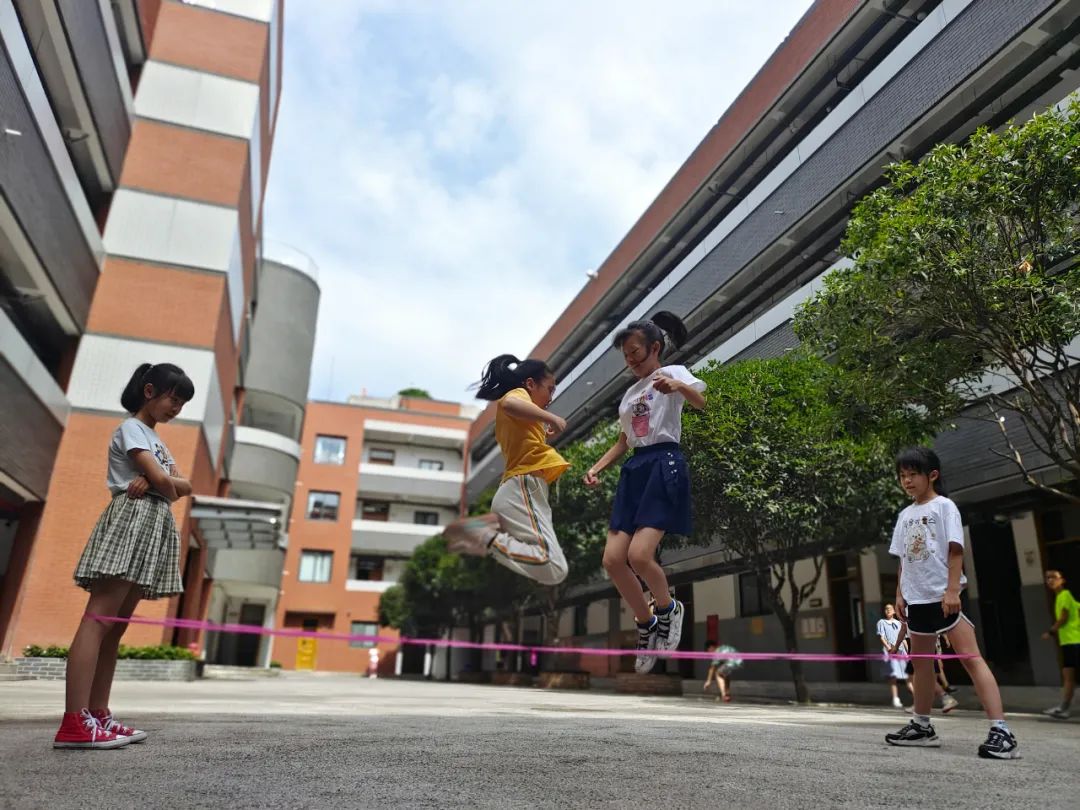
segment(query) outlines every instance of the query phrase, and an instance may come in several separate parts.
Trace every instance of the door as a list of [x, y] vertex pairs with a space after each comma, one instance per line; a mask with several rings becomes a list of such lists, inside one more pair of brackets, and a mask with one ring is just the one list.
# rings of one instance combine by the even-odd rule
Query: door
[[1000, 682], [1008, 684], [1032, 683], [1032, 672], [1029, 658], [1028, 641], [1022, 601], [1019, 568], [1011, 525], [1007, 523], [984, 522], [972, 524], [970, 528], [971, 542], [978, 588], [979, 618], [984, 646], [984, 657], [991, 665]]
[[[313, 638], [302, 638], [297, 639], [296, 670], [315, 670], [317, 648], [317, 640]], [[311, 632], [317, 631], [318, 627], [318, 619], [304, 619], [302, 625], [303, 630]]]
[[[238, 634], [235, 652], [235, 664], [241, 666], [258, 666], [258, 655], [262, 639], [261, 634]], [[262, 627], [265, 619], [266, 606], [258, 603], [247, 603], [242, 606], [239, 620], [239, 624]]]
[[[859, 655], [864, 653], [864, 632], [861, 578], [857, 554], [852, 552], [827, 556], [825, 575], [827, 579], [832, 615], [832, 627], [836, 654], [843, 655]], [[838, 662], [836, 666], [837, 679], [841, 681], [865, 681], [867, 674], [866, 662], [859, 660]]]

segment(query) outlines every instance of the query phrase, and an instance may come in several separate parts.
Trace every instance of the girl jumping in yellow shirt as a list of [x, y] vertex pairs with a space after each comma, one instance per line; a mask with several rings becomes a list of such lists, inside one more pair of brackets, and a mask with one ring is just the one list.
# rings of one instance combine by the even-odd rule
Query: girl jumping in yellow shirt
[[480, 556], [490, 554], [501, 564], [520, 574], [547, 585], [559, 584], [567, 577], [567, 564], [553, 528], [548, 487], [570, 466], [546, 439], [566, 429], [566, 420], [546, 410], [554, 395], [556, 385], [553, 373], [543, 361], [535, 359], [521, 361], [508, 353], [493, 359], [486, 367], [477, 392], [477, 398], [498, 402], [495, 421], [495, 436], [505, 461], [505, 472], [492, 504], [492, 514], [455, 521], [444, 530], [450, 552]]

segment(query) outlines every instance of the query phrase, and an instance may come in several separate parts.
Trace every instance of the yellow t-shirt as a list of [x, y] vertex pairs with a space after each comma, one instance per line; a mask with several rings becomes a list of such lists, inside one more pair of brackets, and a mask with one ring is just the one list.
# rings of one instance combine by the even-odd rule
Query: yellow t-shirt
[[516, 388], [504, 395], [498, 402], [495, 421], [495, 436], [505, 461], [504, 481], [511, 477], [525, 474], [538, 473], [549, 483], [553, 482], [570, 466], [555, 449], [547, 444], [547, 435], [544, 424], [535, 420], [519, 419], [506, 412], [504, 404], [508, 398], [522, 399], [531, 403], [531, 399], [524, 388]]

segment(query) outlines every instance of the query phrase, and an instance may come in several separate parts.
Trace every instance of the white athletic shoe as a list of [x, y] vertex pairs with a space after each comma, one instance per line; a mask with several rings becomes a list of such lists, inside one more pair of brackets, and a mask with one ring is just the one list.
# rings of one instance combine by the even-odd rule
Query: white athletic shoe
[[892, 706], [897, 709], [903, 709], [904, 705], [898, 697], [893, 699]]
[[667, 614], [657, 614], [657, 639], [656, 648], [661, 650], [672, 651], [677, 649], [681, 640], [682, 628], [685, 611], [683, 604], [678, 599], [673, 599], [671, 609]]
[[[656, 650], [657, 646], [659, 622], [654, 620], [648, 629], [638, 628], [638, 641], [637, 648], [638, 652]], [[637, 674], [648, 674], [653, 668], [657, 659], [657, 655], [644, 655], [640, 654], [635, 657], [634, 669]]]
[[1055, 706], [1042, 712], [1043, 715], [1057, 719], [1066, 720], [1070, 718], [1070, 712], [1064, 709], [1060, 706]]
[[491, 523], [481, 518], [465, 518], [452, 523], [445, 528], [443, 533], [447, 541], [447, 548], [449, 552], [474, 556], [486, 556], [489, 550], [490, 544], [496, 532]]
[[951, 695], [945, 694], [942, 698], [942, 709], [943, 713], [947, 714], [954, 710], [959, 705], [959, 701]]

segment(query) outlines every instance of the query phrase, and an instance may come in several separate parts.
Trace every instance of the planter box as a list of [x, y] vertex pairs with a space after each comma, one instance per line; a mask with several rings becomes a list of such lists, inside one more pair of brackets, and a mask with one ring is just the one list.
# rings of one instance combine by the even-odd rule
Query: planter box
[[491, 673], [482, 671], [462, 671], [456, 676], [456, 680], [460, 683], [477, 684], [486, 684], [491, 683]]
[[527, 673], [496, 671], [492, 673], [492, 684], [497, 685], [510, 686], [529, 687], [533, 685], [534, 681], [533, 676]]
[[616, 693], [673, 696], [681, 696], [683, 692], [683, 685], [682, 678], [677, 675], [618, 673], [615, 680], [615, 689]]
[[[196, 675], [196, 662], [192, 660], [157, 660], [123, 659], [117, 662], [115, 681], [193, 681]], [[58, 658], [30, 657], [15, 659], [16, 674], [25, 678], [45, 680], [64, 680], [66, 672], [66, 659]]]
[[586, 690], [590, 688], [590, 673], [577, 671], [569, 672], [550, 671], [540, 673], [537, 684], [540, 688], [551, 689]]

